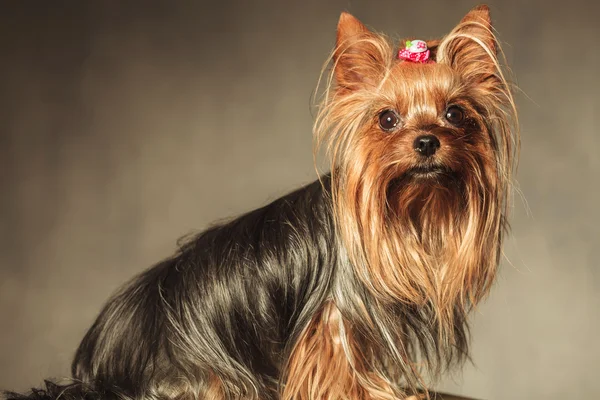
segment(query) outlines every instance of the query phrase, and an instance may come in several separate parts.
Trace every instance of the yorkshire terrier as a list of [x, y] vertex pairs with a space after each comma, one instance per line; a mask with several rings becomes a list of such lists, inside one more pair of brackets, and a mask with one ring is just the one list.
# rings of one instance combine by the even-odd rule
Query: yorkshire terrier
[[227, 223], [210, 228], [182, 246], [177, 254], [136, 277], [110, 300], [80, 344], [72, 364], [73, 383], [62, 387], [52, 384], [25, 397], [9, 393], [8, 398], [118, 399], [395, 400], [426, 391], [427, 381], [468, 358], [468, 312], [487, 294], [494, 278], [507, 225], [510, 186], [518, 145], [516, 113], [510, 87], [501, 71], [498, 42], [493, 34], [488, 7], [480, 6], [470, 11], [448, 35], [436, 41], [408, 40], [398, 46], [384, 36], [371, 31], [347, 12], [340, 17], [327, 87], [314, 126], [316, 149], [327, 148], [332, 170], [313, 183]]

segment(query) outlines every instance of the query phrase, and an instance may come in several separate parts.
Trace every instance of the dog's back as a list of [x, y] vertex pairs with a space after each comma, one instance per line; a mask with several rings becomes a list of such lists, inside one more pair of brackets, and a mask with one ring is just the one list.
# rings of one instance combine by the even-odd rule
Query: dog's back
[[[277, 392], [280, 373], [294, 338], [314, 313], [326, 291], [333, 265], [334, 249], [330, 204], [328, 191], [318, 181], [226, 224], [208, 229], [183, 246], [177, 255], [153, 267], [136, 278], [110, 300], [79, 346], [73, 365], [73, 376], [84, 383], [107, 382], [134, 397], [176, 398], [185, 393], [208, 399], [214, 392], [229, 398], [268, 398], [266, 394]], [[325, 177], [323, 181], [327, 187], [330, 178]]]

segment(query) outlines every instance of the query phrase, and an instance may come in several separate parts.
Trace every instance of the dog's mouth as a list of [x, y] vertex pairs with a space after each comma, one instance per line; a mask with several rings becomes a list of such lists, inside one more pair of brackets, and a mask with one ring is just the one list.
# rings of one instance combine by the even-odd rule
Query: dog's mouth
[[388, 195], [395, 196], [409, 186], [416, 188], [424, 188], [441, 186], [449, 188], [457, 188], [460, 180], [456, 172], [447, 167], [439, 165], [419, 165], [406, 170], [400, 175], [390, 181], [387, 188]]
[[436, 164], [420, 164], [408, 168], [403, 171], [398, 171], [397, 177], [392, 178], [388, 184], [387, 193], [393, 195], [401, 191], [406, 187], [411, 186], [414, 188], [420, 188], [424, 189], [432, 187], [437, 187], [456, 188], [462, 180], [460, 173], [444, 165]]
[[442, 179], [446, 178], [449, 179], [454, 178], [454, 172], [447, 168], [442, 166], [436, 165], [430, 166], [418, 166], [411, 168], [404, 173], [405, 177], [416, 179]]

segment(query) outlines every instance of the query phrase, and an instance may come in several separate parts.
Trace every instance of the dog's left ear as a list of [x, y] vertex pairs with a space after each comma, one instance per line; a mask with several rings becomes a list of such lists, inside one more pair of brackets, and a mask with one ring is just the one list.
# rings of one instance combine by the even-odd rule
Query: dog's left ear
[[335, 75], [339, 90], [350, 91], [376, 85], [384, 68], [392, 57], [390, 49], [385, 46], [385, 42], [380, 39], [377, 34], [372, 32], [356, 18], [349, 13], [343, 12], [340, 17], [337, 29], [336, 49], [333, 56]]
[[443, 38], [439, 46], [436, 56], [439, 63], [445, 63], [462, 74], [466, 81], [476, 84], [482, 83], [489, 79], [490, 75], [495, 76], [498, 67], [496, 54], [497, 50], [497, 44], [493, 32], [489, 9], [486, 5], [480, 5], [469, 12], [454, 29], [450, 34]]

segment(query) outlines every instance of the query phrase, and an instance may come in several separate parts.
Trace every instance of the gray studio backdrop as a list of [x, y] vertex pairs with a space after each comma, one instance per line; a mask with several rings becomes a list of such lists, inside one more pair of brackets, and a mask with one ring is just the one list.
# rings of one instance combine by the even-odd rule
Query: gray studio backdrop
[[[348, 9], [370, 26], [396, 36], [436, 37], [448, 32], [473, 5], [474, 1], [243, 1], [233, 2], [138, 2], [137, 6], [106, 2], [3, 2], [0, 17], [0, 387], [18, 389], [40, 384], [45, 376], [66, 376], [74, 349], [108, 296], [129, 278], [174, 251], [176, 238], [263, 204], [316, 177], [311, 153], [311, 96], [323, 63], [333, 45], [338, 14]], [[473, 363], [441, 384], [442, 389], [484, 399], [600, 399], [598, 364], [600, 360], [600, 272], [597, 251], [600, 247], [599, 62], [600, 7], [593, 1], [507, 1], [491, 2], [494, 20], [521, 92], [517, 96], [522, 120], [523, 148], [518, 179], [522, 195], [516, 195], [511, 234], [506, 246], [507, 259], [491, 296], [473, 317]]]

